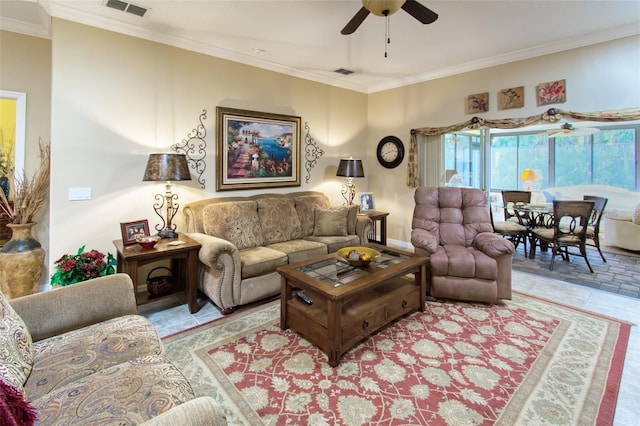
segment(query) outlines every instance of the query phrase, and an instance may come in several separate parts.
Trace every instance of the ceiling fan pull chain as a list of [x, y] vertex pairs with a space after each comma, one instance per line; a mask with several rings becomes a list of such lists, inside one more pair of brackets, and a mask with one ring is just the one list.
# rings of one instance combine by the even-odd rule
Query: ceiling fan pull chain
[[385, 14], [385, 20], [386, 18], [385, 25], [385, 51], [384, 58], [388, 57], [387, 51], [387, 47], [390, 42], [390, 18], [388, 14]]

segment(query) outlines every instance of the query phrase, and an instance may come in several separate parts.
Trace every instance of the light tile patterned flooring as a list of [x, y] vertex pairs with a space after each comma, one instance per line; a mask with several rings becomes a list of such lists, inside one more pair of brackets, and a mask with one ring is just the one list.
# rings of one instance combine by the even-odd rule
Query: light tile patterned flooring
[[[636, 426], [640, 415], [640, 333], [638, 329], [640, 322], [640, 299], [612, 293], [597, 289], [569, 283], [514, 270], [513, 288], [518, 291], [561, 302], [575, 307], [628, 321], [635, 324], [632, 328], [626, 355], [621, 385], [615, 415], [614, 426]], [[163, 337], [222, 317], [218, 309], [205, 299], [199, 301], [202, 308], [195, 314], [190, 314], [182, 296], [177, 296], [140, 306], [140, 313], [149, 319]]]

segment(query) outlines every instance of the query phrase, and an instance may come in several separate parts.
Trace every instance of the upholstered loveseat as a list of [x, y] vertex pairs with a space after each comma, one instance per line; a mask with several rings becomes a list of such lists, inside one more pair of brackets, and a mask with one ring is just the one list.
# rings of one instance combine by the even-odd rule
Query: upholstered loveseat
[[[25, 424], [22, 414], [35, 409], [38, 425], [82, 424], [145, 425], [222, 425], [227, 423], [211, 397], [196, 398], [188, 381], [162, 354], [163, 347], [155, 329], [144, 317], [138, 316], [132, 282], [127, 274], [116, 274], [45, 292], [14, 299], [9, 301], [0, 293], [0, 415], [0, 425]], [[23, 407], [26, 400], [32, 407]], [[25, 408], [17, 414], [19, 406]]]
[[280, 290], [280, 277], [276, 270], [277, 267], [333, 252], [343, 247], [366, 244], [372, 225], [370, 218], [358, 214], [358, 206], [342, 207], [332, 207], [327, 196], [321, 192], [305, 191], [286, 194], [262, 194], [245, 197], [227, 197], [206, 199], [188, 204], [184, 207], [187, 223], [188, 235], [203, 245], [198, 254], [201, 265], [199, 289], [226, 314], [235, 307], [278, 294]]

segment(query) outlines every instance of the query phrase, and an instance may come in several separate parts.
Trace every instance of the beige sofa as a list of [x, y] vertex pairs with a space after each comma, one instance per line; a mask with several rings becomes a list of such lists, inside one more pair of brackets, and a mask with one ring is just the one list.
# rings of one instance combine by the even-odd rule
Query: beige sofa
[[230, 313], [235, 307], [278, 294], [280, 290], [280, 275], [275, 271], [277, 267], [333, 252], [343, 247], [367, 244], [372, 225], [372, 220], [363, 215], [358, 215], [358, 206], [342, 207], [331, 207], [328, 197], [321, 192], [305, 191], [286, 194], [262, 194], [245, 197], [227, 197], [206, 199], [188, 204], [184, 207], [187, 223], [188, 235], [202, 245], [198, 255], [201, 265], [199, 288], [224, 313]]
[[[66, 287], [15, 299], [8, 301], [0, 292], [0, 378], [2, 390], [0, 398], [9, 396], [15, 398], [6, 405], [15, 409], [22, 404], [21, 394], [35, 409], [39, 425], [82, 424], [209, 425], [222, 425], [227, 424], [214, 400], [208, 397], [196, 398], [188, 381], [162, 354], [163, 347], [156, 331], [144, 317], [138, 316], [132, 282], [127, 274], [115, 274]], [[4, 418], [1, 424], [13, 424], [11, 419]]]

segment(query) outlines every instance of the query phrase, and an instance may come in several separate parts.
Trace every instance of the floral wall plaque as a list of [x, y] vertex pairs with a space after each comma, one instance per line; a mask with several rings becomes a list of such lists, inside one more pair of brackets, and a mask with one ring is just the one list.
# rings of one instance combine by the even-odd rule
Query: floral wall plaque
[[466, 113], [469, 114], [485, 112], [489, 111], [489, 92], [484, 93], [468, 95], [466, 102]]
[[536, 86], [537, 100], [537, 106], [542, 106], [546, 105], [566, 102], [566, 80], [559, 80], [550, 82], [542, 83]]
[[517, 108], [522, 108], [524, 105], [524, 86], [520, 86], [518, 87], [505, 89], [498, 91], [498, 109], [501, 110]]

